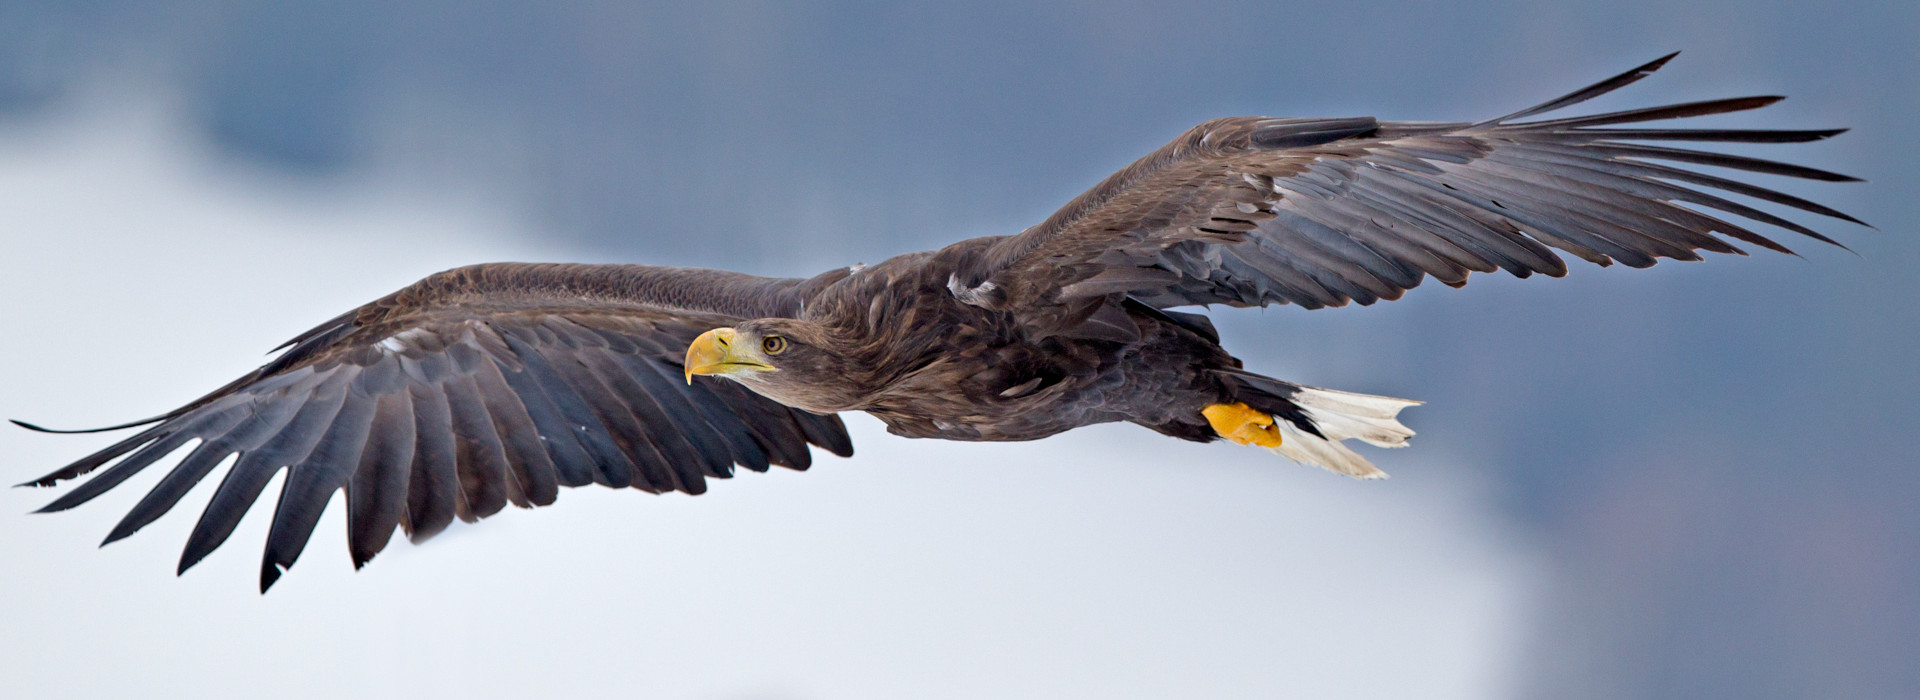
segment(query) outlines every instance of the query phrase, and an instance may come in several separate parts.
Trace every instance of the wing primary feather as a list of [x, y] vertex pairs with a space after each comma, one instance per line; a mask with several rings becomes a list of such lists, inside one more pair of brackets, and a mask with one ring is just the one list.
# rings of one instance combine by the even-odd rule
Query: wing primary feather
[[1756, 158], [1678, 148], [1601, 142], [1586, 145], [1582, 148], [1615, 156], [1638, 157], [1730, 168], [1776, 175], [1832, 182], [1860, 182], [1859, 178], [1825, 170]]
[[1323, 285], [1321, 281], [1300, 269], [1291, 252], [1269, 245], [1256, 244], [1248, 251], [1231, 251], [1236, 259], [1259, 273], [1262, 278], [1257, 286], [1265, 292], [1277, 292], [1284, 298], [1307, 309], [1344, 306], [1349, 300], [1346, 296]]
[[[544, 395], [554, 403], [559, 414], [566, 422], [567, 432], [590, 457], [594, 466], [593, 480], [615, 488], [625, 488], [633, 483], [634, 465], [609, 436], [608, 429], [580, 395], [559, 373], [543, 354], [510, 332], [502, 335], [525, 367], [524, 377], [539, 385]], [[561, 465], [556, 456], [556, 467]]]
[[1464, 191], [1472, 192], [1491, 204], [1505, 216], [1564, 239], [1573, 239], [1631, 267], [1643, 268], [1653, 265], [1658, 257], [1669, 254], [1686, 255], [1686, 250], [1634, 231], [1609, 225], [1580, 210], [1569, 194], [1552, 191], [1508, 178], [1491, 169], [1481, 168], [1472, 172], [1454, 172], [1447, 182]]
[[1701, 101], [1544, 121], [1500, 124], [1499, 129], [1528, 130], [1536, 131], [1569, 129], [1617, 124], [1703, 116], [1756, 109], [1775, 104], [1785, 98], [1780, 96], [1751, 96]]
[[80, 429], [52, 429], [17, 419], [8, 419], [15, 425], [31, 431], [50, 434], [86, 434], [106, 432], [147, 425], [165, 420], [176, 414], [164, 414], [141, 420], [98, 428]]
[[1304, 262], [1301, 271], [1312, 277], [1321, 285], [1363, 305], [1370, 305], [1382, 297], [1395, 295], [1395, 290], [1368, 273], [1362, 266], [1321, 244], [1322, 240], [1307, 236], [1282, 238], [1260, 238], [1257, 245], [1266, 250], [1285, 250], [1286, 256]]
[[1514, 206], [1502, 206], [1502, 213], [1520, 220], [1531, 220], [1532, 225], [1548, 230], [1561, 237], [1579, 237], [1585, 245], [1601, 250], [1616, 260], [1631, 267], [1642, 268], [1653, 266], [1659, 257], [1684, 257], [1690, 254], [1687, 250], [1632, 230], [1609, 224], [1579, 209], [1576, 202], [1565, 201], [1569, 194], [1528, 187], [1527, 183], [1508, 180], [1487, 169], [1480, 169], [1471, 175], [1455, 178], [1453, 182], [1476, 190], [1491, 202], [1506, 202]]
[[275, 474], [283, 467], [302, 461], [312, 450], [343, 405], [346, 394], [345, 383], [352, 373], [342, 368], [328, 377], [298, 408], [286, 425], [257, 448], [243, 452], [227, 473], [189, 536], [176, 573], [183, 574], [226, 540]]
[[279, 432], [292, 418], [306, 396], [306, 392], [295, 392], [289, 395], [263, 401], [258, 398], [248, 403], [232, 428], [220, 434], [211, 433], [184, 458], [125, 515], [102, 542], [102, 546], [129, 536], [166, 513], [195, 485], [230, 455], [251, 450]]
[[260, 575], [260, 590], [263, 594], [297, 561], [333, 494], [346, 484], [359, 462], [368, 437], [377, 402], [370, 396], [350, 396], [340, 407], [321, 437], [304, 458], [289, 468], [268, 534]]
[[732, 475], [733, 456], [730, 446], [714, 427], [704, 420], [684, 389], [647, 358], [634, 355], [619, 355], [614, 358], [623, 366], [627, 373], [643, 387], [642, 391], [656, 402], [663, 413], [680, 434], [696, 452], [707, 476], [726, 478]]
[[[1442, 224], [1435, 219], [1438, 208], [1417, 206], [1387, 187], [1376, 187], [1372, 185], [1385, 185], [1388, 178], [1369, 178], [1368, 187], [1356, 187], [1346, 199], [1327, 203], [1328, 213], [1341, 213], [1350, 225], [1379, 228], [1383, 237], [1419, 237], [1427, 247], [1445, 253], [1451, 250], [1463, 253], [1448, 257], [1471, 271], [1491, 272], [1498, 268], [1515, 269], [1528, 267], [1522, 260], [1529, 259], [1529, 251], [1504, 236], [1472, 227], [1463, 228]], [[1434, 237], [1445, 243], [1435, 246]], [[1492, 233], [1475, 237], [1474, 233]]]
[[542, 433], [533, 421], [522, 399], [506, 383], [499, 363], [489, 362], [480, 367], [472, 377], [493, 423], [494, 431], [500, 438], [519, 491], [530, 505], [541, 506], [551, 504], [557, 496], [558, 483], [555, 468], [543, 444]]
[[223, 543], [278, 470], [247, 460], [254, 453], [246, 453], [232, 466], [215, 493], [215, 499], [203, 514], [187, 541], [175, 574], [182, 575]]
[[1608, 255], [1616, 247], [1602, 241], [1593, 241], [1593, 236], [1579, 232], [1563, 236], [1557, 231], [1522, 213], [1503, 206], [1480, 192], [1470, 192], [1445, 181], [1421, 179], [1409, 179], [1405, 181], [1427, 188], [1431, 191], [1491, 216], [1512, 222], [1523, 229], [1530, 236], [1549, 246], [1569, 252], [1588, 261], [1601, 266], [1611, 265], [1613, 258]]
[[1651, 227], [1665, 232], [1675, 240], [1688, 241], [1706, 249], [1724, 253], [1742, 252], [1707, 234], [1715, 231], [1730, 232], [1728, 223], [1677, 205], [1657, 195], [1645, 197], [1642, 192], [1659, 193], [1661, 189], [1644, 187], [1643, 181], [1600, 173], [1575, 167], [1523, 159], [1491, 161], [1490, 166], [1510, 173], [1515, 177], [1546, 182], [1603, 203], [1602, 208], [1616, 213], [1616, 224]]
[[130, 536], [169, 511], [190, 489], [207, 475], [215, 466], [233, 453], [227, 443], [216, 441], [205, 441], [197, 446], [126, 514], [100, 543], [102, 547]]
[[706, 489], [704, 457], [686, 440], [683, 433], [650, 394], [612, 353], [581, 353], [582, 365], [612, 390], [612, 397], [626, 407], [625, 414], [638, 430], [635, 437], [645, 448], [657, 454], [671, 475], [671, 486], [692, 494], [704, 493]]
[[1454, 235], [1438, 234], [1459, 246], [1460, 242], [1456, 238], [1488, 241], [1500, 247], [1500, 255], [1507, 259], [1509, 272], [1524, 277], [1526, 273], [1540, 272], [1556, 277], [1566, 274], [1565, 264], [1545, 246], [1497, 220], [1484, 215], [1484, 210], [1459, 206], [1457, 200], [1450, 201], [1408, 182], [1405, 176], [1386, 174], [1381, 177], [1371, 178], [1362, 194], [1366, 199], [1376, 199], [1406, 217], [1414, 217], [1428, 222], [1436, 232], [1452, 231]]
[[356, 571], [383, 550], [404, 518], [414, 453], [415, 425], [410, 393], [402, 391], [380, 396], [377, 400], [365, 447], [347, 485], [349, 552]]
[[601, 351], [596, 348], [576, 349], [569, 357], [558, 358], [552, 365], [598, 418], [619, 451], [634, 467], [629, 483], [636, 488], [657, 493], [676, 489], [675, 478], [665, 459], [646, 439], [645, 432], [636, 420], [630, 407], [585, 364], [585, 356]]
[[[446, 397], [454, 436], [456, 476], [470, 517], [476, 520], [496, 513], [511, 502], [522, 507], [531, 507], [524, 495], [519, 492], [517, 481], [510, 477], [505, 449], [495, 431], [495, 427], [470, 376], [460, 376], [440, 385]], [[482, 358], [476, 362], [492, 363]]]
[[666, 461], [682, 488], [689, 493], [702, 493], [706, 490], [705, 477], [713, 474], [725, 478], [731, 464], [710, 464], [710, 455], [698, 445], [689, 425], [683, 423], [683, 417], [675, 415], [664, 399], [666, 395], [678, 396], [679, 389], [670, 385], [661, 387], [642, 380], [655, 375], [643, 367], [635, 367], [630, 353], [609, 353], [593, 357], [588, 367], [614, 390], [616, 397], [628, 406], [644, 431], [646, 440]]
[[[1693, 230], [1666, 220], [1646, 210], [1669, 206], [1661, 202], [1640, 200], [1622, 192], [1545, 172], [1518, 167], [1510, 163], [1490, 162], [1482, 167], [1493, 172], [1504, 173], [1509, 181], [1551, 186], [1550, 190], [1578, 200], [1580, 205], [1571, 209], [1581, 216], [1660, 241], [1690, 248], [1699, 248], [1721, 253], [1733, 253], [1737, 250], [1701, 231]], [[1698, 257], [1668, 249], [1661, 251], [1666, 257], [1697, 261]], [[1616, 232], [1614, 237], [1626, 235]]]
[[[721, 397], [713, 392], [707, 384], [707, 380], [702, 379], [688, 386], [684, 395], [706, 423], [725, 440], [734, 462], [752, 471], [763, 472], [768, 470], [771, 464], [768, 451], [763, 445], [766, 439], [758, 435], [748, 424], [746, 418], [740, 415]], [[681, 376], [676, 372], [666, 372], [671, 379]]]
[[1675, 51], [1633, 69], [1547, 102], [1493, 119], [1477, 123], [1467, 128], [1479, 128], [1557, 110], [1583, 102], [1634, 83], [1652, 74], [1680, 53]]
[[[1870, 224], [1842, 212], [1799, 197], [1725, 178], [1635, 160], [1634, 164], [1654, 170], [1656, 176], [1703, 185], [1776, 203], [1872, 228]], [[1807, 234], [1835, 245], [1840, 244], [1817, 234]]]
[[[184, 424], [167, 426], [171, 432], [149, 443], [78, 487], [35, 512], [40, 513], [63, 511], [85, 503], [116, 486], [153, 463], [171, 453], [199, 435], [198, 431], [211, 425], [215, 431], [223, 431], [239, 421], [237, 407], [224, 411], [195, 417]], [[216, 420], [225, 417], [231, 417], [225, 426], [217, 425]]]
[[[1395, 226], [1390, 228], [1378, 219], [1385, 218], [1393, 222], [1401, 217], [1377, 215], [1374, 210], [1364, 208], [1343, 198], [1316, 201], [1312, 207], [1301, 206], [1301, 211], [1327, 230], [1349, 235], [1357, 235], [1369, 243], [1385, 244], [1391, 241], [1401, 241], [1444, 260], [1460, 270], [1459, 282], [1465, 280], [1465, 271], [1492, 272], [1503, 256], [1490, 250], [1487, 243], [1458, 235], [1450, 235], [1447, 231], [1416, 226]], [[1451, 284], [1454, 280], [1441, 276], [1443, 280]]]
[[1288, 210], [1287, 226], [1294, 230], [1322, 229], [1318, 235], [1350, 235], [1423, 273], [1444, 281], [1464, 281], [1469, 268], [1461, 262], [1472, 254], [1441, 238], [1425, 231], [1412, 231], [1400, 236], [1367, 222], [1351, 222], [1344, 212], [1325, 212], [1328, 217], [1342, 220], [1338, 227], [1324, 223], [1311, 216], [1306, 203], [1297, 203], [1298, 209]]
[[422, 542], [441, 532], [466, 510], [458, 481], [455, 440], [452, 431], [452, 420], [446, 399], [438, 387], [417, 385], [408, 387], [415, 420], [415, 442], [403, 526], [414, 543]]
[[811, 460], [804, 434], [786, 412], [784, 408], [727, 380], [714, 380], [704, 383], [712, 392], [720, 396], [725, 403], [759, 439], [772, 464], [803, 471], [810, 466]]
[[[1809, 228], [1764, 211], [1701, 191], [1650, 178], [1650, 173], [1644, 171], [1650, 164], [1627, 161], [1596, 159], [1547, 150], [1533, 150], [1528, 153], [1531, 159], [1554, 161], [1576, 172], [1583, 172], [1592, 177], [1608, 178], [1606, 186], [1651, 199], [1678, 201], [1696, 204], [1775, 226], [1820, 240], [1830, 240]], [[1745, 238], [1734, 231], [1722, 231], [1746, 241], [1788, 254], [1794, 254], [1790, 249], [1757, 234]]]
[[[1293, 253], [1263, 242], [1265, 237], [1257, 237], [1244, 246], [1236, 246], [1227, 250], [1237, 260], [1260, 273], [1266, 286], [1279, 288], [1285, 298], [1308, 309], [1345, 305], [1347, 299], [1326, 287], [1316, 278], [1303, 271], [1293, 263]], [[1279, 225], [1293, 217], [1306, 218], [1298, 208], [1283, 208], [1278, 210], [1281, 215], [1269, 224]]]
[[800, 426], [808, 442], [826, 449], [837, 456], [845, 458], [853, 456], [853, 446], [842, 421], [837, 415], [827, 414], [817, 414], [802, 410], [789, 408], [789, 412]]
[[36, 479], [14, 485], [18, 487], [47, 487], [88, 473], [105, 463], [155, 440], [168, 430], [166, 425], [160, 425], [141, 432]]
[[[1677, 180], [1689, 180], [1703, 175], [1639, 161], [1621, 161], [1617, 159], [1584, 159], [1551, 152], [1533, 154], [1537, 157], [1551, 157], [1565, 160], [1570, 165], [1619, 177], [1623, 182], [1632, 182], [1632, 187], [1641, 192], [1659, 192], [1654, 198], [1672, 199], [1701, 205], [1782, 228], [1808, 238], [1847, 249], [1847, 245], [1842, 245], [1812, 229], [1741, 203], [1688, 188], [1652, 179], [1658, 176], [1669, 176]], [[1793, 255], [1784, 245], [1741, 238], [1745, 240]], [[1634, 175], [1619, 175], [1619, 173], [1634, 173]]]
[[537, 430], [560, 485], [576, 487], [594, 483], [597, 468], [595, 460], [575, 438], [567, 420], [536, 379], [525, 369], [524, 359], [520, 370], [501, 367], [501, 378], [520, 401]]
[[1379, 298], [1394, 299], [1418, 281], [1416, 273], [1400, 262], [1384, 254], [1373, 245], [1377, 240], [1362, 240], [1354, 236], [1328, 235], [1323, 230], [1310, 229], [1301, 232], [1302, 238], [1318, 249], [1321, 255], [1329, 256], [1336, 260], [1335, 271]]
[[[1344, 202], [1328, 208], [1330, 213], [1342, 213], [1348, 221], [1359, 221], [1362, 229], [1369, 227], [1380, 229], [1379, 237], [1434, 237], [1465, 253], [1458, 260], [1469, 263], [1464, 268], [1477, 272], [1491, 272], [1497, 269], [1522, 272], [1531, 270], [1529, 251], [1491, 229], [1479, 226], [1463, 216], [1447, 225], [1440, 222], [1439, 207], [1420, 207], [1403, 203], [1386, 189], [1376, 192], [1355, 190], [1352, 202]], [[1446, 282], [1451, 285], [1465, 283], [1463, 274], [1459, 279]]]
[[1706, 142], [1790, 143], [1818, 141], [1847, 132], [1846, 128], [1817, 130], [1757, 130], [1735, 129], [1591, 129], [1582, 128], [1558, 132], [1557, 137], [1587, 140], [1670, 140]]

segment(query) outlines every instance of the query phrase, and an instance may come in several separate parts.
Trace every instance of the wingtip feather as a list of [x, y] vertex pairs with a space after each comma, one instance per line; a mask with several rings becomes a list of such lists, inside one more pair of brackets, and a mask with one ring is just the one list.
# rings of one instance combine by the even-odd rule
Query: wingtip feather
[[1472, 127], [1479, 127], [1499, 125], [1514, 120], [1562, 109], [1619, 89], [1638, 81], [1658, 70], [1681, 52], [1675, 51], [1622, 73], [1546, 102], [1496, 118], [1476, 123]]
[[52, 429], [17, 419], [9, 419], [10, 422], [20, 427], [36, 432], [52, 434], [85, 434], [106, 432], [148, 425], [166, 419], [168, 415], [162, 415], [127, 423], [97, 428], [85, 429]]
[[1633, 71], [1638, 73], [1649, 74], [1661, 69], [1667, 63], [1682, 53], [1682, 50], [1675, 50], [1643, 65]]
[[115, 527], [102, 541], [99, 546], [104, 547], [115, 542], [122, 540], [130, 536], [139, 529], [136, 527], [129, 527], [126, 522], [122, 522]]

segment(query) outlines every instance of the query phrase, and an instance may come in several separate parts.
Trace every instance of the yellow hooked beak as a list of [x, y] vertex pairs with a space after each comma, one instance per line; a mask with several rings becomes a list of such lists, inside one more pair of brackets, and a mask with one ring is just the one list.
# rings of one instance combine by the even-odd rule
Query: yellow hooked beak
[[693, 375], [719, 375], [751, 371], [776, 371], [775, 367], [748, 355], [753, 349], [738, 349], [735, 344], [736, 332], [731, 328], [717, 328], [708, 331], [697, 337], [689, 346], [684, 364], [687, 382], [691, 384]]

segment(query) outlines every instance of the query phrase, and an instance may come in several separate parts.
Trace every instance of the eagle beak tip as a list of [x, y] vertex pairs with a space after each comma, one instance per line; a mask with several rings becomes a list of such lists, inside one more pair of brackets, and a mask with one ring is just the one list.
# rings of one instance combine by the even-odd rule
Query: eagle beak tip
[[693, 376], [697, 374], [711, 374], [722, 371], [731, 357], [731, 348], [735, 331], [731, 328], [716, 328], [707, 331], [696, 338], [690, 343], [684, 365], [686, 382], [691, 385]]

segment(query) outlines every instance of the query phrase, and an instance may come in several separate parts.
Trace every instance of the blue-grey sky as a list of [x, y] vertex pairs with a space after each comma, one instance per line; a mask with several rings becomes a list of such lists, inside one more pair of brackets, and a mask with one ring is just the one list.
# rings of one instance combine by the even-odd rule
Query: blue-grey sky
[[[1311, 538], [1254, 537], [1202, 524], [1232, 507], [1300, 509], [1302, 498], [1333, 498], [1343, 508], [1406, 509], [1462, 521], [1441, 542], [1365, 537], [1402, 561], [1412, 551], [1494, 552], [1487, 564], [1392, 566], [1375, 594], [1399, 601], [1397, 627], [1355, 596], [1331, 596], [1326, 621], [1444, 644], [1465, 614], [1486, 622], [1474, 668], [1492, 669], [1481, 686], [1518, 697], [1890, 697], [1920, 693], [1920, 479], [1908, 434], [1920, 428], [1920, 158], [1907, 132], [1920, 111], [1920, 7], [1908, 2], [749, 4], [649, 7], [623, 3], [0, 3], [0, 165], [39, 203], [5, 232], [9, 263], [63, 275], [14, 290], [38, 311], [16, 311], [0, 361], [32, 362], [33, 389], [0, 394], [0, 411], [78, 425], [146, 415], [242, 372], [261, 350], [343, 308], [442, 267], [498, 257], [708, 265], [783, 276], [1019, 229], [1193, 123], [1228, 114], [1475, 120], [1525, 106], [1679, 48], [1686, 53], [1653, 78], [1607, 98], [1598, 109], [1735, 95], [1784, 94], [1792, 99], [1718, 124], [1856, 130], [1821, 144], [1741, 149], [1868, 178], [1866, 185], [1767, 184], [1820, 200], [1878, 225], [1818, 224], [1858, 254], [1796, 243], [1805, 258], [1760, 254], [1648, 270], [1577, 268], [1567, 280], [1482, 278], [1460, 291], [1434, 285], [1377, 308], [1215, 312], [1230, 347], [1258, 370], [1308, 383], [1429, 400], [1406, 417], [1421, 436], [1407, 453], [1372, 454], [1396, 479], [1375, 492], [1321, 484], [1311, 474], [1248, 482], [1210, 502], [1199, 494], [1170, 494], [1197, 540], [1165, 540], [1161, 566], [1199, 567], [1152, 590], [1192, 595], [1265, 578], [1206, 568], [1243, 555], [1280, 568]], [[829, 500], [849, 522], [897, 523], [898, 498], [922, 502], [938, 536], [908, 558], [934, 568], [985, 565], [1089, 595], [1088, 619], [1128, 619], [1146, 602], [1106, 588], [1115, 570], [1071, 563], [1070, 547], [994, 559], [999, 539], [958, 535], [969, 511], [925, 484], [896, 493], [857, 484], [837, 496], [795, 486], [830, 475], [741, 481], [700, 500], [610, 495], [600, 523], [694, 517], [726, 488], [804, 509], [808, 498]], [[1069, 507], [1030, 493], [1040, 487], [1081, 491], [1088, 537], [1137, 508], [1094, 497], [1223, 478], [1211, 460], [1252, 457], [1175, 444], [1045, 474], [1031, 490], [961, 489], [952, 496], [1003, 520], [1027, 507]], [[201, 605], [295, 606], [241, 599], [246, 586], [154, 576], [179, 544], [163, 531], [88, 555], [130, 592], [195, 588]], [[899, 468], [935, 480], [966, 476], [983, 452], [871, 432], [842, 472], [870, 484]], [[1264, 673], [1262, 657], [1235, 658], [1209, 671], [1224, 695], [1389, 691], [1334, 672]], [[1161, 654], [1292, 633], [1286, 614], [1250, 615], [1273, 629], [1200, 614], [1128, 651]], [[11, 582], [51, 600], [30, 578], [63, 581], [60, 560], [25, 559], [91, 513], [7, 525]], [[486, 557], [489, 549], [586, 547], [580, 533], [488, 523], [454, 534]], [[769, 671], [764, 685], [679, 684], [692, 697], [841, 696], [862, 691]], [[456, 582], [394, 572], [427, 557], [376, 562], [362, 577], [311, 585], [378, 596]], [[16, 482], [85, 450], [81, 443], [6, 435], [0, 444]], [[138, 241], [178, 274], [57, 264]], [[1037, 632], [981, 622], [971, 644], [1085, 643], [1105, 628]], [[98, 318], [221, 349], [145, 348], [120, 334], [92, 334]], [[1104, 689], [1088, 660], [1007, 676]], [[109, 371], [47, 353], [47, 338], [93, 338]], [[139, 384], [160, 369], [127, 365], [147, 354], [203, 364], [166, 386]], [[1422, 571], [1476, 582], [1460, 610], [1423, 588]], [[986, 596], [1012, 609], [1059, 612], [1062, 598], [1014, 589]], [[843, 548], [839, 566], [899, 566], [899, 551]], [[935, 646], [905, 645], [892, 667], [937, 667]], [[1421, 688], [1431, 666], [1395, 656], [1388, 675]], [[1052, 459], [1120, 439], [1115, 431], [1046, 448]], [[1209, 677], [1190, 665], [1161, 674], [1139, 664], [1127, 679]], [[311, 553], [289, 581], [342, 566]], [[112, 637], [140, 624], [94, 619], [91, 637]], [[251, 561], [241, 536], [223, 552], [241, 572]], [[568, 494], [554, 510], [592, 509], [598, 496]], [[113, 316], [118, 299], [140, 297], [140, 319]], [[244, 305], [216, 276], [254, 284]], [[377, 267], [341, 251], [392, 250]], [[478, 655], [505, 654], [493, 643], [471, 642]]]

